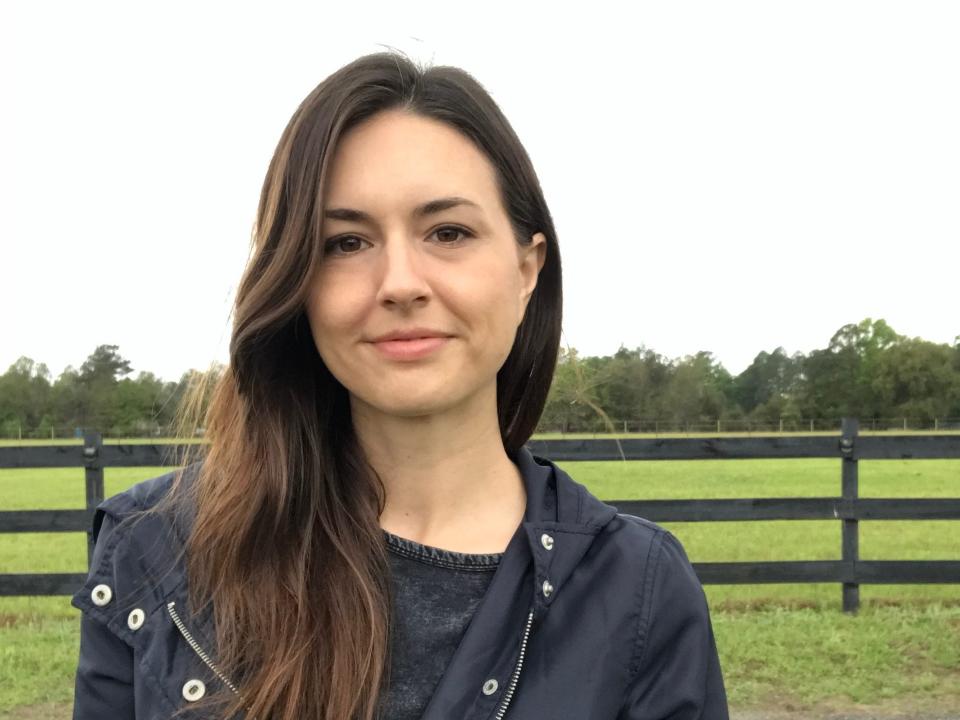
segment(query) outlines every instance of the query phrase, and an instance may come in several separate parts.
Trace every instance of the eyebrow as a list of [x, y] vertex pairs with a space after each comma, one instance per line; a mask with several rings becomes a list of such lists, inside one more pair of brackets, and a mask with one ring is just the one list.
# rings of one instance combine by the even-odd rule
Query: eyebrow
[[[413, 212], [413, 216], [419, 218], [438, 213], [454, 207], [465, 205], [483, 210], [478, 204], [465, 198], [457, 196], [452, 196], [432, 200], [416, 207]], [[333, 208], [324, 210], [324, 217], [328, 219], [373, 223], [374, 221], [371, 215], [363, 211], [349, 208]]]

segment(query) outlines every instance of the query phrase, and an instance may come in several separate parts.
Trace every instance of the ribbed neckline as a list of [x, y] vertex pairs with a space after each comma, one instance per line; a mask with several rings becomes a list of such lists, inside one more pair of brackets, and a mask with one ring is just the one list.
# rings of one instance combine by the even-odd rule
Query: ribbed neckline
[[484, 554], [464, 553], [426, 545], [401, 537], [381, 528], [383, 534], [388, 544], [388, 548], [397, 554], [438, 566], [469, 570], [480, 570], [495, 569], [505, 553], [488, 553]]

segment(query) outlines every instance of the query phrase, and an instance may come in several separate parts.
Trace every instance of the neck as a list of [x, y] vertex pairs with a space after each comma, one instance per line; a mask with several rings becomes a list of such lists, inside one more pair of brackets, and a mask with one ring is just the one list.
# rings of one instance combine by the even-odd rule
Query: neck
[[371, 465], [380, 477], [386, 490], [386, 504], [380, 519], [381, 526], [392, 533], [427, 545], [465, 552], [488, 553], [503, 551], [523, 517], [526, 504], [526, 492], [522, 476], [504, 449], [498, 425], [495, 387], [441, 412], [413, 417], [389, 415], [351, 397], [351, 412], [359, 443]]

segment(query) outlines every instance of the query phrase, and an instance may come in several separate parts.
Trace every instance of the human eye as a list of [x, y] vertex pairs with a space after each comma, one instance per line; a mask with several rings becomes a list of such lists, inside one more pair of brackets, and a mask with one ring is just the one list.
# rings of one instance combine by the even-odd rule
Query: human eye
[[361, 249], [364, 240], [356, 236], [350, 235], [345, 235], [329, 239], [324, 244], [324, 250], [323, 255], [343, 256], [345, 255], [354, 254]]
[[435, 229], [430, 236], [436, 235], [442, 245], [454, 245], [458, 244], [467, 238], [474, 237], [472, 233], [464, 228], [458, 226], [446, 225]]

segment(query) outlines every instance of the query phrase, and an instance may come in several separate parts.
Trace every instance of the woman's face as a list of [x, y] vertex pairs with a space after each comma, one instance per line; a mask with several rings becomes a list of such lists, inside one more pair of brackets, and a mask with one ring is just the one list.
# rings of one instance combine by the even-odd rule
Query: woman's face
[[[445, 123], [393, 109], [373, 116], [343, 135], [332, 157], [323, 198], [324, 218], [322, 237], [324, 256], [313, 279], [306, 310], [316, 347], [327, 368], [350, 391], [352, 401], [391, 415], [416, 416], [444, 411], [496, 390], [496, 374], [508, 356], [546, 254], [545, 235], [537, 233], [528, 247], [517, 242], [501, 202], [493, 165], [469, 139]], [[378, 341], [391, 333], [441, 336], [430, 339]]]

